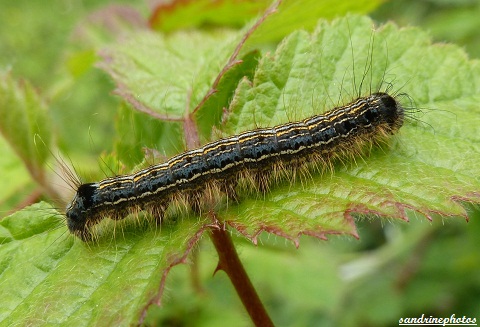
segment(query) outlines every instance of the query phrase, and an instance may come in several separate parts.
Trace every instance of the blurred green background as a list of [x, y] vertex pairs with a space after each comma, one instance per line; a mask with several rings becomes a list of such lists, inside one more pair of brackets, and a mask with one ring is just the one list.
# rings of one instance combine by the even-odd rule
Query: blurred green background
[[[480, 317], [480, 237], [480, 218], [478, 208], [466, 205], [471, 213], [468, 225], [461, 219], [436, 219], [433, 224], [420, 219], [405, 223], [363, 219], [358, 220], [360, 241], [345, 237], [330, 237], [328, 243], [303, 236], [299, 250], [283, 239], [262, 234], [260, 246], [255, 247], [240, 237], [235, 239], [247, 270], [274, 321], [283, 326], [381, 326], [398, 325], [398, 318], [424, 315], [440, 317], [461, 316]], [[111, 151], [114, 142], [108, 136], [114, 129], [113, 123], [120, 101], [110, 94], [114, 86], [105, 73], [94, 67], [97, 46], [107, 42], [122, 26], [144, 22], [151, 13], [147, 1], [107, 1], [53, 0], [45, 2], [21, 0], [0, 0], [0, 70], [11, 72], [15, 78], [29, 80], [48, 103], [54, 120], [54, 127], [59, 149], [68, 154], [73, 163], [82, 162], [85, 167], [96, 163], [97, 157], [104, 151]], [[174, 268], [169, 278], [163, 307], [152, 309], [148, 320], [151, 325], [192, 326], [223, 326], [227, 320], [239, 326], [249, 326], [250, 322], [226, 276], [222, 272], [211, 278], [216, 264], [216, 256], [209, 242], [201, 242], [199, 256], [202, 290], [195, 289], [190, 279], [189, 266], [184, 265]], [[414, 25], [429, 31], [435, 41], [456, 43], [465, 49], [471, 58], [480, 58], [480, 2], [464, 0], [397, 1], [385, 3], [370, 15], [380, 23], [392, 20], [401, 26]], [[27, 194], [36, 187], [31, 179], [16, 180], [18, 194]], [[6, 212], [21, 200], [16, 195], [3, 200], [1, 211]], [[105, 14], [106, 10], [116, 10], [123, 19], [117, 20]], [[81, 112], [86, 124], [76, 124], [76, 111]]]

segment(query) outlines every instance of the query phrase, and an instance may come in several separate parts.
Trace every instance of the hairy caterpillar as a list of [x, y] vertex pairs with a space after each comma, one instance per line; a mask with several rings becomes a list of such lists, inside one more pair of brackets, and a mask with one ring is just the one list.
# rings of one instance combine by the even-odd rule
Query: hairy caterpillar
[[71, 233], [86, 241], [92, 238], [90, 229], [104, 218], [109, 217], [116, 220], [125, 218], [129, 214], [144, 210], [161, 220], [170, 203], [179, 198], [185, 199], [193, 209], [200, 209], [205, 195], [213, 189], [221, 191], [229, 198], [236, 199], [235, 189], [239, 180], [250, 182], [264, 192], [268, 187], [269, 179], [265, 177], [272, 172], [280, 170], [295, 173], [295, 171], [315, 165], [325, 165], [333, 159], [352, 155], [352, 149], [360, 149], [366, 146], [381, 143], [403, 125], [405, 110], [395, 97], [383, 92], [377, 92], [365, 97], [360, 97], [346, 105], [335, 108], [328, 112], [299, 121], [280, 125], [270, 128], [256, 129], [215, 141], [173, 157], [164, 163], [155, 165], [132, 174], [105, 179], [96, 183], [79, 184], [74, 198], [66, 209], [67, 225]]

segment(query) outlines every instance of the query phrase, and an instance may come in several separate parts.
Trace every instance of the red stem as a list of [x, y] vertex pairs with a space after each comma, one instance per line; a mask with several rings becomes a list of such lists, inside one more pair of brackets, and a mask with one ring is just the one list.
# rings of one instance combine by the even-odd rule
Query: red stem
[[256, 326], [274, 326], [248, 276], [239, 258], [236, 250], [230, 236], [226, 230], [222, 228], [218, 229], [213, 229], [212, 227], [210, 235], [219, 257], [219, 262], [216, 271], [223, 270], [229, 277], [250, 317]]

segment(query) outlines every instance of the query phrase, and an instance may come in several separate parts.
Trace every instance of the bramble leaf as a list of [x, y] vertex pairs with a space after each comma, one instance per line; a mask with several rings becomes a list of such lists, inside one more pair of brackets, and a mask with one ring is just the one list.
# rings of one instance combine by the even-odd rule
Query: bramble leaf
[[258, 14], [262, 12], [272, 2], [267, 0], [255, 1], [238, 1], [224, 0], [213, 3], [207, 0], [195, 1], [173, 1], [169, 3], [158, 3], [154, 9], [152, 15], [149, 20], [150, 25], [155, 29], [165, 32], [170, 32], [176, 29], [197, 27], [203, 25], [233, 26], [240, 27], [247, 21], [254, 18]]
[[[477, 129], [480, 113], [476, 104], [478, 99], [480, 67], [477, 62], [470, 62], [461, 50], [453, 46], [431, 45], [428, 36], [418, 29], [399, 29], [391, 24], [383, 26], [372, 34], [372, 21], [361, 17], [349, 17], [329, 23], [320, 23], [313, 35], [302, 31], [293, 33], [280, 44], [274, 54], [264, 56], [258, 66], [253, 80], [244, 79], [239, 86], [230, 106], [228, 118], [223, 128], [227, 135], [258, 127], [270, 126], [310, 116], [377, 90], [386, 90], [396, 95], [406, 109], [407, 120], [390, 148], [373, 151], [368, 158], [336, 167], [334, 174], [317, 175], [297, 183], [275, 188], [265, 196], [250, 197], [227, 209], [224, 214], [228, 223], [254, 239], [263, 230], [297, 240], [300, 234], [323, 236], [329, 232], [357, 235], [352, 221], [354, 215], [373, 215], [408, 220], [406, 211], [414, 211], [430, 219], [433, 215], [467, 217], [461, 201], [478, 202], [480, 198], [477, 165], [480, 155]], [[460, 72], [459, 77], [447, 78], [449, 71]], [[422, 53], [424, 60], [416, 60], [418, 53]]]
[[[48, 118], [45, 105], [42, 100], [31, 85], [26, 80], [22, 83], [18, 83], [7, 73], [2, 73], [0, 77], [0, 118], [0, 131], [3, 136], [9, 143], [12, 148], [23, 161], [32, 176], [38, 180], [42, 180], [43, 165], [49, 156], [48, 150], [50, 143], [51, 135], [50, 122]], [[36, 140], [39, 141], [37, 145]]]
[[4, 324], [9, 325], [23, 321], [35, 325], [45, 324], [94, 325], [128, 325], [141, 319], [142, 310], [146, 310], [147, 304], [163, 288], [168, 270], [175, 264], [182, 263], [202, 234], [202, 222], [194, 219], [185, 219], [181, 222], [163, 226], [157, 230], [151, 226], [139, 224], [134, 228], [124, 228], [124, 235], [87, 246], [66, 232], [62, 221], [53, 208], [43, 202], [27, 208], [1, 220], [0, 225], [0, 249], [1, 253], [0, 274], [4, 282], [0, 284], [3, 299], [0, 308], [0, 321]]

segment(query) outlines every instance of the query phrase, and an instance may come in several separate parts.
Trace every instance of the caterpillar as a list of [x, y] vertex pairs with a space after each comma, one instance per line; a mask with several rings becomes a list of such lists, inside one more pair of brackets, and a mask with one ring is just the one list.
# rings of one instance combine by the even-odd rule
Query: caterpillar
[[324, 166], [334, 159], [352, 156], [352, 149], [360, 149], [382, 143], [403, 125], [405, 114], [405, 109], [396, 98], [385, 92], [376, 92], [324, 113], [295, 122], [283, 124], [268, 128], [255, 129], [208, 143], [198, 148], [179, 154], [160, 164], [156, 164], [132, 174], [108, 178], [96, 183], [79, 184], [73, 199], [67, 206], [66, 211], [67, 225], [70, 232], [84, 241], [92, 240], [91, 228], [106, 217], [116, 220], [122, 219], [130, 214], [144, 211], [154, 216], [158, 221], [162, 220], [169, 205], [178, 199], [184, 199], [196, 211], [201, 210], [205, 197], [213, 190], [218, 190], [229, 199], [237, 200], [236, 188], [240, 182], [245, 181], [253, 185], [263, 192], [268, 190], [270, 179], [265, 177], [276, 171], [286, 171], [291, 173], [314, 166]]

